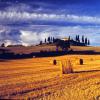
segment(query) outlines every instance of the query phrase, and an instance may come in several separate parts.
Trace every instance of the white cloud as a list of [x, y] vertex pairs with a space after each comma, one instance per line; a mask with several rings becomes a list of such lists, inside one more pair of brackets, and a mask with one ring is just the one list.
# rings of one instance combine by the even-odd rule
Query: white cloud
[[[80, 39], [82, 35], [83, 35], [88, 38], [90, 39], [91, 43], [91, 45], [96, 45], [100, 44], [100, 38], [99, 40], [100, 36], [99, 34], [100, 32], [100, 27], [85, 27], [77, 26], [69, 27], [71, 26], [67, 27], [62, 27], [52, 26], [54, 27], [50, 26], [40, 26], [42, 27], [38, 26], [35, 26], [36, 30], [32, 29], [34, 30], [30, 30], [26, 31], [22, 30], [21, 31], [22, 34], [20, 36], [22, 44], [26, 44], [29, 45], [39, 43], [39, 41], [42, 41], [40, 40], [44, 41], [46, 37], [47, 38], [48, 36], [52, 36], [60, 38], [68, 37], [69, 35], [73, 38], [76, 38], [74, 37], [78, 34], [80, 35]], [[40, 30], [42, 31], [37, 31]]]
[[[76, 34], [84, 35], [89, 38], [90, 38], [91, 42], [93, 45], [98, 44], [100, 44], [100, 34], [96, 34], [99, 33], [100, 33], [100, 27], [96, 27], [95, 25], [98, 24], [99, 26], [100, 22], [100, 17], [94, 16], [85, 16], [74, 14], [68, 14], [71, 12], [68, 9], [64, 11], [57, 9], [53, 11], [53, 9], [49, 9], [48, 6], [53, 7], [52, 5], [38, 4], [37, 2], [38, 7], [32, 7], [32, 5], [24, 4], [20, 3], [22, 4], [14, 4], [10, 6], [5, 8], [4, 10], [0, 10], [0, 42], [3, 42], [3, 40], [7, 40], [5, 41], [9, 44], [20, 42], [25, 45], [29, 45], [37, 43], [39, 43], [40, 40], [45, 41], [43, 40], [49, 36], [62, 37], [66, 37], [70, 35], [70, 36], [74, 38]], [[68, 22], [75, 23], [80, 23], [77, 25], [83, 24], [87, 24], [85, 28], [85, 26], [66, 26], [66, 27], [49, 25], [49, 22], [62, 22], [67, 24]], [[9, 33], [13, 33], [10, 31], [14, 29], [17, 30], [18, 30], [20, 34], [18, 35], [17, 36], [13, 34], [13, 36], [9, 35]], [[48, 25], [46, 26], [44, 25], [31, 25], [35, 23], [32, 22], [37, 22], [38, 20], [38, 24], [42, 21], [44, 22], [46, 21]], [[22, 23], [24, 22], [29, 23], [25, 26], [21, 24], [18, 27], [17, 23], [18, 24], [22, 22]], [[88, 24], [94, 24], [94, 26], [95, 27], [87, 27]], [[11, 26], [8, 24], [13, 23], [17, 24], [15, 26]], [[66, 11], [69, 12], [69, 13], [66, 14]], [[71, 10], [76, 10], [71, 8]], [[43, 5], [44, 6], [39, 6], [39, 5]], [[2, 25], [5, 24], [4, 26]], [[16, 33], [17, 35], [17, 32]]]
[[16, 3], [14, 4], [10, 4], [7, 8], [6, 6], [5, 11], [11, 12], [15, 12], [16, 10], [16, 12], [21, 11], [19, 12], [27, 11], [31, 11], [32, 9], [33, 8], [29, 5], [24, 3], [17, 3], [19, 4]]
[[[97, 28], [97, 26], [91, 27], [92, 26], [86, 27], [88, 26], [84, 27], [86, 26], [71, 26], [73, 27], [69, 26], [64, 27], [58, 26], [50, 26], [46, 25], [48, 26], [42, 25], [44, 26], [40, 25], [34, 25], [30, 26], [30, 28], [28, 27], [22, 27], [22, 30], [21, 28], [17, 29], [21, 31], [12, 31], [8, 28], [7, 30], [5, 26], [4, 30], [1, 30], [0, 28], [0, 40], [1, 44], [3, 41], [4, 43], [6, 39], [7, 40], [6, 43], [9, 44], [14, 44], [18, 43], [16, 44], [20, 43], [18, 44], [22, 43], [24, 45], [30, 45], [39, 43], [42, 39], [43, 42], [48, 36], [52, 36], [61, 38], [68, 37], [69, 35], [73, 38], [75, 38], [75, 37], [78, 33], [80, 36], [80, 38], [83, 34], [84, 36], [89, 38], [91, 42], [91, 45], [100, 45], [100, 29], [99, 25]], [[14, 34], [11, 33], [16, 33], [16, 35]]]
[[46, 38], [51, 35], [50, 34], [49, 32], [45, 33], [47, 32], [43, 33], [39, 32], [41, 33], [30, 31], [25, 31], [21, 30], [21, 34], [22, 33], [20, 36], [22, 45], [23, 44], [24, 45], [30, 45], [39, 43], [42, 39], [43, 42], [45, 39]]
[[90, 24], [88, 23], [93, 24], [100, 24], [100, 19], [99, 17], [85, 16], [72, 15], [68, 14], [67, 15], [63, 14], [54, 14], [40, 13], [31, 13], [24, 11], [23, 12], [17, 11], [0, 11], [0, 22], [6, 22], [4, 23], [11, 22], [18, 22], [16, 21], [22, 22], [27, 21], [25, 22], [32, 21], [37, 21], [41, 20], [46, 21], [50, 21], [55, 22], [53, 21], [61, 22], [61, 21], [66, 23], [68, 22], [79, 23], [83, 23]]

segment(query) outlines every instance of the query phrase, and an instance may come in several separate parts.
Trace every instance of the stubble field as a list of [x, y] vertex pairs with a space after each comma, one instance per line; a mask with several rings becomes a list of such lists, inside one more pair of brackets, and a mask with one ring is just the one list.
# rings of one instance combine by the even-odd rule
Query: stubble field
[[[38, 58], [27, 59], [13, 60], [0, 60], [0, 99], [25, 99], [44, 100], [100, 100], [100, 55], [67, 55], [65, 56], [56, 57]], [[67, 61], [70, 60], [73, 68], [74, 72], [69, 74], [62, 74], [59, 62], [62, 61]], [[79, 64], [79, 59], [81, 58], [84, 60], [84, 64], [82, 65]], [[57, 61], [57, 65], [53, 65], [53, 60], [56, 59]]]

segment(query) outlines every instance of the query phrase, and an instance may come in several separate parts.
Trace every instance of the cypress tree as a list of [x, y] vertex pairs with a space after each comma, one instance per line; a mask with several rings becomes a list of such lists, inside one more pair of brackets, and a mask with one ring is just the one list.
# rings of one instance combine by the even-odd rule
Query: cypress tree
[[77, 42], [78, 38], [78, 37], [77, 34], [75, 39]]
[[45, 44], [46, 42], [46, 37], [45, 39]]
[[77, 39], [77, 41], [80, 42], [80, 38], [78, 34]]
[[42, 45], [42, 41], [40, 41], [40, 45]]
[[53, 36], [53, 44], [55, 42], [55, 38]]
[[86, 37], [85, 40], [85, 45], [88, 45], [88, 41]]
[[48, 39], [49, 44], [51, 40], [49, 36]]
[[2, 42], [1, 47], [5, 47], [5, 44], [3, 43]]
[[70, 42], [71, 39], [69, 35], [68, 39]]
[[90, 45], [90, 40], [88, 38], [88, 45]]
[[82, 43], [84, 43], [84, 34], [82, 37]]

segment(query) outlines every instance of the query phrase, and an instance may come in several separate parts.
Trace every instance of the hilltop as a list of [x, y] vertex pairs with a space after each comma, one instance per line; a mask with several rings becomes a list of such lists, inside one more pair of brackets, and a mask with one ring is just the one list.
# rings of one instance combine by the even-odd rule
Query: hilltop
[[[0, 49], [9, 50], [10, 52], [14, 52], [16, 54], [24, 54], [22, 53], [27, 54], [34, 52], [40, 52], [41, 50], [45, 51], [49, 51], [47, 52], [51, 51], [55, 51], [56, 50], [56, 46], [53, 44], [51, 44], [47, 45], [49, 44], [45, 45], [47, 44], [43, 45], [31, 46], [24, 47], [26, 46], [22, 46], [18, 47], [20, 46], [16, 47], [18, 46], [14, 47], [0, 47]], [[88, 46], [72, 46], [71, 45], [70, 50], [77, 51], [89, 51], [100, 52], [100, 47]]]

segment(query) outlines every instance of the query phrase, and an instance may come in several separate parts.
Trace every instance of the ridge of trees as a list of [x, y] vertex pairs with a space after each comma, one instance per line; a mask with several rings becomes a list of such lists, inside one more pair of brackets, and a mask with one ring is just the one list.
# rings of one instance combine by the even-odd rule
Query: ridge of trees
[[[81, 39], [79, 35], [76, 35], [75, 39], [72, 39], [70, 35], [68, 38], [68, 41], [72, 41], [70, 40], [77, 42], [78, 43], [82, 43], [86, 46], [90, 45], [90, 41], [86, 36], [85, 38], [83, 34], [81, 37]], [[52, 37], [48, 36], [50, 37], [45, 38], [44, 42], [42, 41], [40, 41], [41, 46], [43, 43], [49, 44], [54, 43], [56, 42], [54, 41], [58, 38]]]
[[[79, 35], [77, 35], [76, 34], [75, 39], [71, 38], [71, 36], [69, 36], [67, 41], [71, 42], [69, 41], [77, 42], [77, 44], [80, 43], [80, 44], [84, 44], [84, 46], [89, 46], [90, 44], [90, 40], [86, 37], [83, 35], [82, 34], [81, 39]], [[42, 45], [43, 43], [47, 44], [51, 44], [56, 42], [54, 41], [58, 39], [57, 38], [50, 36], [46, 38], [45, 37], [44, 41], [41, 40], [39, 44]], [[5, 43], [3, 43], [2, 42], [1, 47], [5, 47]], [[64, 42], [63, 41], [63, 43], [64, 43]]]

